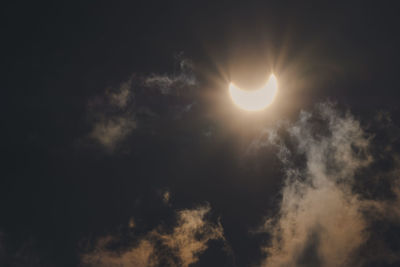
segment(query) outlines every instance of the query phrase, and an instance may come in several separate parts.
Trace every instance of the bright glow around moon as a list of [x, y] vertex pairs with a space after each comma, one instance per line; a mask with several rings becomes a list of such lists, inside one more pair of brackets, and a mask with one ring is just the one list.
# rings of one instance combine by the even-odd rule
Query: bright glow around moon
[[229, 92], [232, 99], [235, 104], [239, 107], [245, 110], [250, 111], [257, 111], [262, 110], [269, 106], [273, 101], [277, 93], [278, 89], [277, 81], [276, 77], [272, 74], [269, 79], [267, 83], [263, 88], [256, 90], [249, 91], [247, 90], [243, 90], [237, 87], [232, 83], [230, 83], [229, 88]]

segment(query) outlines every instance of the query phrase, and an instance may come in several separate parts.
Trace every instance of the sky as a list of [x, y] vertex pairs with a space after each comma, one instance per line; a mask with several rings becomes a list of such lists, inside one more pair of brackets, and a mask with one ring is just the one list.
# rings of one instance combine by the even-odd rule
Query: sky
[[[1, 137], [2, 164], [0, 183], [0, 266], [99, 267], [213, 266], [242, 267], [332, 267], [340, 266], [379, 267], [400, 266], [400, 138], [398, 69], [400, 63], [399, 10], [395, 4], [360, 1], [140, 1], [45, 2], [21, 1], [7, 4], [2, 9], [2, 74]], [[272, 104], [262, 111], [249, 112], [238, 108], [232, 101], [228, 89], [231, 82], [245, 90], [254, 90], [264, 85], [273, 72], [278, 82], [278, 92]]]

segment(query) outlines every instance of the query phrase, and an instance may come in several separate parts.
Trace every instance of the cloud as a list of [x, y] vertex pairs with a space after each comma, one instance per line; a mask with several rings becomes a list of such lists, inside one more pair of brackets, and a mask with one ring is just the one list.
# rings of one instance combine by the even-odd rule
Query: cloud
[[106, 148], [110, 150], [113, 150], [117, 143], [121, 141], [134, 129], [135, 129], [136, 125], [135, 121], [131, 118], [127, 117], [121, 117], [115, 116], [117, 117], [109, 117], [111, 118], [104, 117], [94, 124], [92, 132], [91, 131], [90, 136], [101, 144]]
[[162, 194], [162, 200], [165, 205], [169, 205], [170, 203], [171, 198], [171, 194], [169, 190], [165, 190]]
[[105, 266], [103, 267], [122, 266], [120, 267], [128, 266], [147, 267], [156, 266], [156, 262], [157, 260], [154, 255], [154, 244], [150, 241], [146, 239], [140, 240], [136, 246], [125, 251], [114, 251], [107, 248], [107, 245], [114, 241], [114, 237], [110, 236], [101, 238], [97, 242], [96, 247], [91, 253], [85, 254], [81, 257], [81, 262], [83, 266], [100, 266], [98, 267]]
[[349, 113], [340, 113], [333, 104], [327, 103], [318, 106], [314, 113], [302, 112], [299, 117], [298, 121], [291, 125], [287, 123], [280, 124], [280, 129], [267, 130], [251, 144], [251, 148], [274, 144], [279, 149], [278, 156], [282, 162], [285, 175], [281, 201], [278, 212], [275, 216], [266, 219], [263, 230], [270, 235], [269, 243], [262, 249], [266, 254], [266, 258], [260, 265], [269, 267], [298, 266], [360, 266], [365, 260], [359, 258], [360, 252], [370, 240], [372, 219], [366, 216], [366, 211], [378, 216], [388, 212], [389, 204], [399, 204], [400, 197], [398, 184], [393, 186], [392, 190], [398, 194], [394, 201], [379, 201], [366, 198], [354, 190], [358, 175], [372, 164], [373, 159], [370, 147], [372, 136], [367, 135], [357, 120]]
[[[116, 88], [107, 88], [103, 94], [93, 98], [89, 101], [88, 108], [88, 113], [91, 123], [91, 131], [88, 137], [109, 151], [113, 151], [136, 129], [145, 124], [148, 129], [150, 119], [161, 117], [166, 118], [170, 117], [175, 120], [180, 119], [182, 115], [191, 111], [196, 102], [193, 98], [193, 91], [197, 86], [197, 80], [194, 74], [192, 62], [180, 55], [175, 59], [180, 63], [177, 72], [172, 74], [152, 74], [143, 76], [137, 75], [132, 75], [130, 79]], [[168, 98], [168, 102], [164, 100]]]
[[165, 75], [156, 74], [152, 74], [144, 78], [144, 82], [145, 86], [149, 87], [156, 88], [164, 95], [183, 95], [192, 89], [197, 86], [197, 80], [194, 74], [193, 69], [193, 64], [189, 59], [184, 58], [182, 54], [180, 54], [175, 58], [179, 63], [179, 69], [177, 73], [171, 75], [163, 74]]
[[130, 98], [132, 93], [131, 91], [132, 83], [132, 79], [131, 79], [126, 82], [122, 84], [121, 84], [120, 88], [116, 91], [106, 90], [106, 94], [109, 99], [111, 104], [117, 107], [121, 108], [125, 108], [128, 103], [129, 98]]
[[122, 267], [127, 266], [148, 267], [155, 266], [182, 266], [186, 267], [198, 261], [199, 255], [207, 249], [209, 240], [224, 240], [223, 228], [220, 223], [214, 223], [208, 220], [206, 216], [210, 211], [209, 204], [192, 209], [178, 211], [176, 215], [177, 219], [176, 224], [170, 231], [161, 226], [152, 230], [137, 240], [133, 245], [120, 249], [113, 249], [113, 245], [120, 240], [116, 237], [108, 236], [99, 239], [96, 244], [94, 249], [82, 255], [81, 260], [82, 266], [110, 267], [114, 266], [118, 266]]
[[160, 239], [162, 240], [163, 244], [172, 249], [177, 255], [180, 260], [180, 266], [187, 266], [198, 261], [198, 255], [207, 249], [207, 241], [215, 239], [224, 239], [223, 230], [221, 224], [214, 224], [209, 222], [204, 219], [205, 215], [210, 211], [210, 206], [204, 206], [193, 210], [185, 210], [178, 212], [178, 224], [170, 234], [160, 234]]
[[97, 142], [110, 151], [114, 149], [118, 143], [124, 140], [137, 126], [136, 120], [131, 108], [127, 107], [131, 103], [133, 98], [132, 85], [132, 78], [126, 82], [121, 84], [118, 88], [109, 88], [105, 91], [104, 95], [93, 99], [89, 103], [90, 115], [93, 121], [92, 129], [89, 137]]
[[175, 76], [161, 75], [152, 74], [144, 80], [146, 87], [154, 87], [160, 90], [161, 93], [165, 95], [176, 94], [178, 95], [184, 93], [181, 91], [189, 88], [196, 85], [196, 80], [193, 75], [189, 75], [184, 73], [180, 73], [180, 74]]

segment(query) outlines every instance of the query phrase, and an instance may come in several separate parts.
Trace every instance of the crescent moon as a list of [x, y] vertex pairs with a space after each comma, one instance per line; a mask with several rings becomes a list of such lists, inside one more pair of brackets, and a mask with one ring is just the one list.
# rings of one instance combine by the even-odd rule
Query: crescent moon
[[275, 76], [272, 74], [269, 79], [267, 83], [263, 88], [256, 90], [248, 91], [250, 90], [243, 90], [237, 87], [232, 83], [230, 83], [229, 88], [229, 92], [233, 102], [240, 108], [249, 111], [258, 111], [262, 110], [271, 105], [274, 100], [278, 90], [277, 80]]

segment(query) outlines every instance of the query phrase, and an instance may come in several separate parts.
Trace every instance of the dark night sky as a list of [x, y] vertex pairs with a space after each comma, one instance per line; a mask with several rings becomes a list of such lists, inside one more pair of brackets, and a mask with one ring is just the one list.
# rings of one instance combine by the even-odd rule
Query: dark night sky
[[[197, 251], [193, 266], [400, 266], [400, 181], [397, 177], [400, 169], [400, 137], [398, 72], [400, 61], [399, 9], [395, 5], [366, 1], [309, 1], [214, 1], [100, 1], [73, 3], [19, 1], [2, 7], [2, 144], [2, 169], [0, 188], [0, 266], [186, 266], [180, 248], [165, 244], [160, 236], [176, 240], [175, 232], [183, 222], [178, 220], [185, 210], [192, 215], [203, 207], [211, 209], [202, 219], [206, 224], [192, 240], [203, 240], [208, 249]], [[281, 91], [271, 107], [259, 113], [246, 113], [232, 105], [226, 92], [228, 81], [234, 81], [242, 87], [258, 87], [272, 70], [277, 75]], [[324, 219], [338, 212], [329, 204], [319, 209], [318, 189], [325, 190], [314, 176], [315, 153], [327, 159], [321, 175], [334, 181], [325, 196], [337, 191], [327, 203], [345, 203], [342, 221], [360, 226], [343, 235], [366, 236], [352, 246], [339, 238], [323, 239], [338, 230]], [[285, 214], [294, 214], [295, 228], [300, 230], [307, 218], [315, 218], [313, 226], [308, 227], [305, 242], [293, 245], [301, 252], [293, 252], [288, 241], [280, 244], [289, 250], [271, 253], [279, 223], [288, 220]], [[299, 181], [308, 187], [312, 204], [298, 204], [314, 212], [303, 217], [284, 205], [285, 196], [304, 202], [308, 193], [291, 195], [284, 190], [293, 185], [288, 170], [302, 170]], [[156, 252], [143, 263], [127, 263], [123, 257], [128, 250], [133, 256], [141, 241], [149, 240]], [[266, 140], [265, 134], [275, 130], [280, 141]], [[113, 238], [104, 248], [99, 243], [105, 236]], [[217, 229], [223, 229], [223, 238], [211, 237]], [[351, 157], [340, 150], [348, 141]], [[261, 228], [272, 217], [273, 230]], [[157, 258], [155, 265], [150, 265], [150, 258]], [[338, 264], [336, 257], [348, 259]], [[312, 118], [308, 118], [302, 110], [308, 111]], [[334, 248], [324, 253], [326, 246]], [[102, 259], [96, 262], [93, 255]]]

